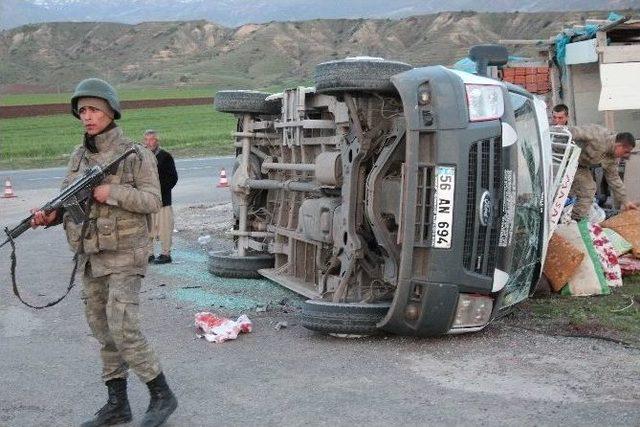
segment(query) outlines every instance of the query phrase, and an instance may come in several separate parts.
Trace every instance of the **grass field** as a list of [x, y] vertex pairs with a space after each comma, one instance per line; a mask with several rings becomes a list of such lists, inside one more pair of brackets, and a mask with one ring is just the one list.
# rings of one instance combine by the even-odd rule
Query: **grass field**
[[[168, 88], [122, 89], [118, 91], [121, 100], [165, 99], [182, 98], [190, 98], [213, 97], [215, 91], [210, 87], [191, 87], [189, 88]], [[72, 92], [63, 92], [61, 93], [31, 94], [7, 95], [0, 95], [0, 105], [4, 106], [15, 105], [26, 105], [56, 103], [68, 103]]]
[[[118, 122], [128, 137], [139, 142], [145, 129], [152, 128], [158, 131], [162, 146], [172, 152], [175, 157], [217, 155], [232, 154], [233, 150], [231, 133], [235, 128], [235, 119], [233, 115], [221, 113], [214, 110], [213, 106], [189, 106], [185, 107], [169, 107], [150, 109], [126, 110]], [[0, 169], [43, 167], [65, 164], [72, 149], [81, 142], [83, 132], [80, 122], [69, 114], [62, 115], [9, 119], [0, 119]]]

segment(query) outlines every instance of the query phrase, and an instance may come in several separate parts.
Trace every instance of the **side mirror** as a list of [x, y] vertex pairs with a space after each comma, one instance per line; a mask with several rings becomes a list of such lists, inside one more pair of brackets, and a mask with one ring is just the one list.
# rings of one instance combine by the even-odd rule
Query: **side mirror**
[[483, 76], [487, 76], [487, 66], [500, 66], [505, 65], [508, 61], [508, 52], [505, 46], [494, 44], [487, 44], [485, 45], [476, 45], [472, 47], [469, 52], [469, 58], [477, 63], [477, 74]]

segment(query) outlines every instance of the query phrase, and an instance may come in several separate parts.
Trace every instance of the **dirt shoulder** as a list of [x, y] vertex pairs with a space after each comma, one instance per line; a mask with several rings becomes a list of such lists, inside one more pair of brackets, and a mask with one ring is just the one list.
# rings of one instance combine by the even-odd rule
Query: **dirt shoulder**
[[624, 277], [624, 286], [617, 288], [613, 288], [610, 295], [583, 297], [562, 296], [555, 294], [541, 297], [531, 298], [520, 305], [508, 316], [499, 321], [508, 325], [532, 330], [551, 335], [556, 335], [576, 337], [586, 337], [612, 341], [635, 347], [640, 349], [640, 275]]

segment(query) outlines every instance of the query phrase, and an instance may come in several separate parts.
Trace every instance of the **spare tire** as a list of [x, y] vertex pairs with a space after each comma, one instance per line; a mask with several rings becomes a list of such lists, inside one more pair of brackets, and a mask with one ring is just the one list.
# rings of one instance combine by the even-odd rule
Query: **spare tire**
[[217, 92], [214, 97], [214, 106], [217, 111], [229, 113], [247, 113], [271, 115], [280, 113], [281, 100], [266, 101], [265, 98], [271, 95], [270, 93], [250, 90], [223, 90]]
[[218, 276], [228, 278], [259, 278], [263, 277], [257, 271], [264, 268], [274, 268], [274, 256], [271, 254], [251, 254], [241, 257], [237, 256], [234, 252], [226, 251], [215, 252], [211, 251], [209, 255], [208, 271]]
[[386, 303], [371, 304], [353, 303], [336, 303], [320, 300], [306, 300], [302, 307], [301, 318], [301, 323], [305, 328], [316, 331], [326, 333], [349, 334], [374, 334], [380, 332], [377, 325], [385, 316], [391, 304]]
[[348, 91], [363, 91], [394, 92], [395, 88], [390, 80], [390, 76], [412, 69], [411, 65], [401, 62], [386, 60], [382, 58], [366, 57], [356, 57], [326, 62], [317, 65], [315, 69], [315, 83], [317, 92], [322, 93]]

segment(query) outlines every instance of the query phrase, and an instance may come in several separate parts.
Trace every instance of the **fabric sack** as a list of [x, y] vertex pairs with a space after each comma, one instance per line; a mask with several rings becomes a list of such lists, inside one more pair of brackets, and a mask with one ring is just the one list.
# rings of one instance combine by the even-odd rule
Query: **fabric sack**
[[599, 256], [594, 247], [593, 241], [589, 229], [589, 224], [587, 220], [583, 220], [578, 223], [573, 221], [568, 224], [559, 225], [556, 229], [556, 233], [565, 239], [572, 245], [585, 255], [582, 261], [561, 291], [562, 295], [584, 296], [610, 294], [610, 289], [607, 283]]
[[604, 234], [611, 244], [617, 256], [621, 257], [620, 256], [632, 250], [632, 246], [630, 242], [629, 242], [614, 230], [609, 228], [603, 228], [603, 232]]
[[550, 239], [546, 256], [543, 272], [550, 282], [550, 286], [555, 292], [559, 292], [567, 283], [583, 260], [585, 255], [567, 240], [555, 232]]
[[613, 229], [632, 245], [632, 250], [633, 254], [636, 258], [640, 258], [640, 210], [627, 210], [619, 214], [608, 219], [601, 223], [601, 227]]
[[623, 286], [621, 269], [619, 264], [618, 257], [611, 243], [605, 233], [603, 228], [598, 224], [589, 224], [588, 227], [591, 238], [594, 248], [598, 255], [608, 287], [619, 287]]

